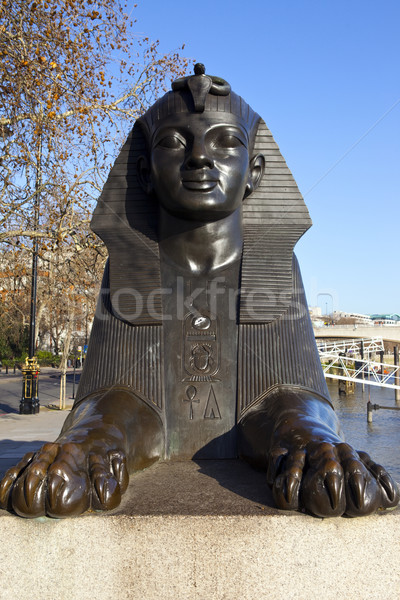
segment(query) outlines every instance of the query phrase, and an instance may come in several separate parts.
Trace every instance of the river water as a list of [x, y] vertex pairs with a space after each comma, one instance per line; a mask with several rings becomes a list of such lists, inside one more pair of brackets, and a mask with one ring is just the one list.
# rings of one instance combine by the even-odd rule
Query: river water
[[355, 393], [346, 395], [338, 395], [338, 381], [326, 379], [332, 401], [342, 426], [346, 441], [356, 449], [368, 452], [373, 460], [386, 468], [396, 481], [400, 482], [400, 411], [382, 410], [372, 411], [373, 423], [367, 423], [367, 403], [369, 399], [372, 403], [384, 406], [400, 406], [400, 403], [396, 405], [394, 397], [394, 390], [365, 385], [365, 391], [363, 392], [361, 383], [357, 383]]

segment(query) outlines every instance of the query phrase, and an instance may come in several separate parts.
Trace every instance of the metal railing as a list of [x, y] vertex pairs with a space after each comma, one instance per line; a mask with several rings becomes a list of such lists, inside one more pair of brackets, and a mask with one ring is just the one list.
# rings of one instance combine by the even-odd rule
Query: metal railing
[[317, 346], [319, 351], [322, 352], [337, 353], [337, 354], [345, 352], [346, 353], [350, 352], [359, 354], [362, 350], [366, 355], [378, 352], [384, 351], [384, 345], [382, 337], [366, 338], [336, 340], [327, 342], [317, 340]]
[[375, 410], [375, 411], [380, 409], [391, 410], [400, 411], [400, 405], [399, 407], [395, 407], [383, 406], [377, 404], [373, 404], [369, 401], [368, 400], [367, 407], [367, 419], [368, 423], [372, 423], [372, 411]]
[[326, 378], [348, 381], [353, 381], [364, 384], [400, 390], [399, 378], [400, 380], [400, 366], [377, 362], [367, 359], [356, 359], [353, 357], [341, 356], [334, 352], [319, 352], [324, 373]]

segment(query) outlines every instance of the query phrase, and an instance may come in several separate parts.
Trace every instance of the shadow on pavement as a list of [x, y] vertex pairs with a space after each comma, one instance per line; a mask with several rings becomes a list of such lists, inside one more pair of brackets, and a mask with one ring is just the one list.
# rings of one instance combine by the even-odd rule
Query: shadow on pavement
[[7, 470], [18, 463], [27, 452], [34, 452], [40, 449], [48, 441], [44, 440], [23, 441], [8, 439], [0, 440], [0, 479], [2, 478]]
[[199, 467], [199, 473], [207, 476], [218, 482], [220, 486], [229, 490], [236, 494], [253, 502], [273, 507], [274, 503], [272, 498], [272, 494], [267, 484], [266, 477], [266, 473], [256, 470], [244, 461], [239, 459], [233, 460], [195, 460], [194, 461]]
[[9, 413], [19, 414], [19, 412], [17, 409], [10, 406], [9, 405], [0, 403], [0, 415], [3, 414], [11, 414]]

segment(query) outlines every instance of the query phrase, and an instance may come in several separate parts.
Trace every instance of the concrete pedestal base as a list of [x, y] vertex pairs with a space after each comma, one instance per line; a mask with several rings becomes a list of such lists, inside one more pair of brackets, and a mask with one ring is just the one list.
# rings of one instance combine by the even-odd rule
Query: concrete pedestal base
[[89, 514], [76, 519], [64, 520], [38, 519], [26, 521], [1, 511], [0, 529], [1, 559], [0, 564], [0, 599], [39, 600], [205, 600], [278, 599], [397, 600], [400, 596], [400, 514], [398, 510], [360, 519], [316, 519], [306, 515], [278, 511], [272, 508], [263, 476], [238, 461], [203, 461], [199, 463], [161, 463], [134, 477], [121, 507], [106, 515]]

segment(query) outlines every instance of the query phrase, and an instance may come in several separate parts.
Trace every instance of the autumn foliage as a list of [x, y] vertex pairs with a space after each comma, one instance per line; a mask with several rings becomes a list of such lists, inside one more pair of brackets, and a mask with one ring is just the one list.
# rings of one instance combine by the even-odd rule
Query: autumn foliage
[[[56, 291], [62, 281], [73, 305], [76, 281], [71, 282], [71, 274], [78, 275], [77, 271], [89, 272], [97, 284], [105, 253], [99, 241], [89, 232], [88, 225], [93, 206], [118, 151], [135, 119], [170, 85], [170, 81], [186, 72], [189, 64], [179, 55], [182, 48], [167, 55], [160, 54], [158, 41], [136, 35], [134, 18], [127, 13], [133, 5], [117, 0], [0, 0], [0, 244], [4, 253], [0, 266], [0, 285], [1, 297], [0, 336], [10, 299], [10, 285], [6, 273], [17, 273], [22, 268], [25, 274], [21, 280], [29, 295], [29, 267], [33, 239], [39, 239], [39, 296], [50, 282], [43, 273], [52, 273], [59, 278], [50, 284]], [[89, 261], [91, 266], [78, 269], [73, 261]], [[94, 286], [93, 280], [81, 283], [86, 290]], [[57, 268], [51, 268], [51, 263], [57, 260]], [[43, 316], [38, 328], [45, 326]], [[86, 260], [80, 258], [85, 251]]]

